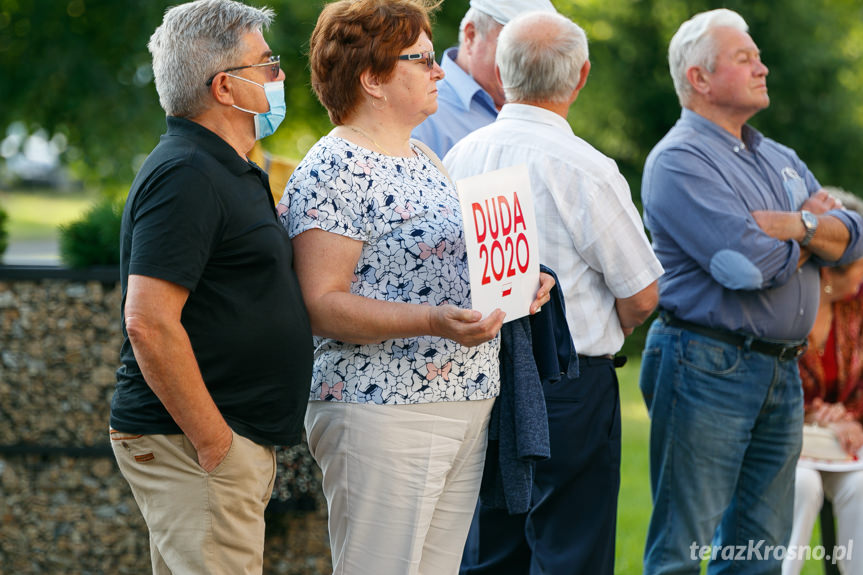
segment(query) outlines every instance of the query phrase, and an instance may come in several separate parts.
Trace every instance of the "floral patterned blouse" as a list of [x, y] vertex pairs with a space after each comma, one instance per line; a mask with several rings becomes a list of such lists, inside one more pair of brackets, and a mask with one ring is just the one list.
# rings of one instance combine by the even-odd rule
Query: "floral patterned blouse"
[[[364, 242], [351, 286], [351, 293], [380, 300], [429, 305], [450, 304], [470, 309], [470, 292], [462, 221], [457, 195], [451, 183], [417, 147], [415, 157], [406, 158], [381, 155], [334, 136], [325, 136], [311, 149], [292, 174], [278, 207], [279, 217], [292, 238], [313, 227]], [[446, 338], [423, 336], [359, 345], [316, 336], [313, 376], [310, 400], [384, 404], [408, 404], [493, 398], [499, 394], [498, 338], [470, 349]]]

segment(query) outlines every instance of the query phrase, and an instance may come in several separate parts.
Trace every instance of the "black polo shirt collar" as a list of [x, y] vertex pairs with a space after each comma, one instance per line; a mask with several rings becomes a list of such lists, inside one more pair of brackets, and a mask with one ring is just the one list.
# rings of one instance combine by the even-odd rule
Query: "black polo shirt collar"
[[228, 169], [234, 175], [238, 176], [248, 171], [257, 169], [260, 173], [260, 168], [253, 163], [240, 157], [235, 149], [229, 145], [226, 141], [216, 134], [198, 123], [181, 117], [167, 116], [167, 130], [164, 137], [182, 137], [190, 140]]

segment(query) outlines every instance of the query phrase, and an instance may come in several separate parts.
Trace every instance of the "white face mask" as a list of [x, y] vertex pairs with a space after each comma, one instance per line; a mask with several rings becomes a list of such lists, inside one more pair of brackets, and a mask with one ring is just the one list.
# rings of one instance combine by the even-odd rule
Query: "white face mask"
[[286, 116], [286, 109], [284, 89], [284, 82], [282, 81], [260, 84], [251, 80], [238, 76], [227, 74], [231, 77], [242, 80], [263, 88], [269, 105], [269, 110], [266, 112], [256, 112], [233, 105], [234, 108], [254, 115], [255, 135], [257, 141], [273, 134]]

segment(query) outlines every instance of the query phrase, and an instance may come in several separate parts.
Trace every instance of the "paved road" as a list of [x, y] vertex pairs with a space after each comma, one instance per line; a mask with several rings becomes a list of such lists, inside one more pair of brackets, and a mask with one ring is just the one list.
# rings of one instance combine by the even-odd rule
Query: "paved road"
[[2, 257], [2, 263], [6, 265], [60, 265], [59, 249], [55, 238], [50, 239], [28, 240], [15, 240], [11, 241], [5, 253]]

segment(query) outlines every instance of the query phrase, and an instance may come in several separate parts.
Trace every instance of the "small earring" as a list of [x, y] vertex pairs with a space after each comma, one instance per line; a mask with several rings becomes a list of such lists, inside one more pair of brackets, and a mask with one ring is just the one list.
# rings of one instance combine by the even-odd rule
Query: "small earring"
[[824, 286], [824, 293], [830, 295], [833, 293], [833, 289], [831, 284], [828, 284]]
[[[381, 98], [372, 98], [371, 103], [372, 107], [376, 110], [380, 111], [385, 109], [388, 102], [388, 101], [385, 95]], [[376, 102], [381, 101], [384, 103], [380, 107], [376, 106]]]

